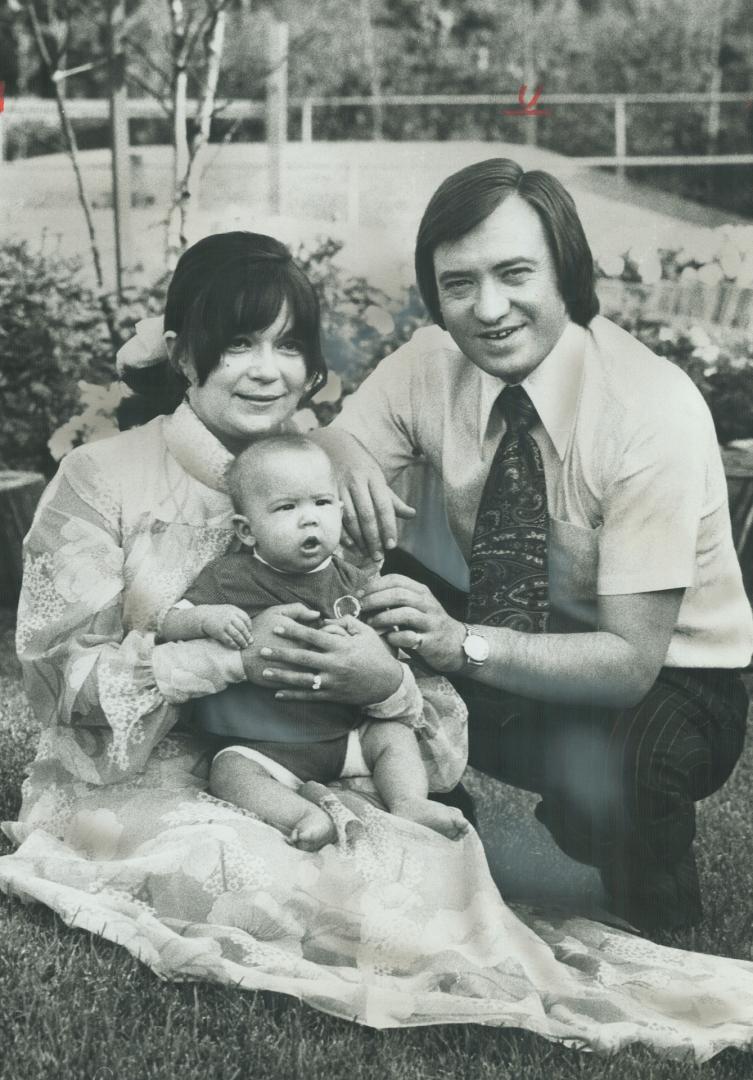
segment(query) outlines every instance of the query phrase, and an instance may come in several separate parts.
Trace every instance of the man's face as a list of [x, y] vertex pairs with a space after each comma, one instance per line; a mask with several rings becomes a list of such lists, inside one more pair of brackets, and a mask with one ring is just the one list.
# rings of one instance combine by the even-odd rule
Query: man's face
[[553, 348], [568, 322], [568, 315], [558, 287], [555, 269], [543, 227], [536, 211], [517, 195], [511, 195], [475, 228], [456, 241], [438, 245], [434, 254], [434, 265], [441, 308], [446, 328], [466, 357], [481, 369], [509, 383], [519, 383], [534, 370]]

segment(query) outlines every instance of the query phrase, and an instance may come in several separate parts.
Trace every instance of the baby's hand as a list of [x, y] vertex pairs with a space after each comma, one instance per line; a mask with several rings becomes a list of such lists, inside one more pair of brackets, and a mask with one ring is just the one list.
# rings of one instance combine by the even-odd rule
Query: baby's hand
[[227, 646], [242, 649], [251, 644], [252, 638], [252, 622], [250, 617], [241, 609], [232, 605], [207, 605], [201, 607], [201, 629], [205, 635]]

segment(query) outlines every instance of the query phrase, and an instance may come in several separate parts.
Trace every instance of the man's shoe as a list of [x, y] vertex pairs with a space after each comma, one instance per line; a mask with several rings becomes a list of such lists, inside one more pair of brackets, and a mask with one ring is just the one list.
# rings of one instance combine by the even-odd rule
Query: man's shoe
[[646, 934], [659, 930], [675, 930], [695, 926], [703, 915], [698, 877], [694, 853], [691, 848], [679, 862], [668, 868], [631, 861], [631, 865], [603, 868], [601, 874], [608, 898], [607, 905], [611, 911]]

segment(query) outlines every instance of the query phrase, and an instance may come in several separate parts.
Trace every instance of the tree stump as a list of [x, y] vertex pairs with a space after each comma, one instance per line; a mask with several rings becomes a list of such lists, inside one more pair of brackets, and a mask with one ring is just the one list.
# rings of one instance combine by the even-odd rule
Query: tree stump
[[0, 470], [0, 606], [12, 607], [18, 602], [22, 575], [22, 541], [29, 529], [40, 496], [46, 484], [44, 477], [38, 473]]

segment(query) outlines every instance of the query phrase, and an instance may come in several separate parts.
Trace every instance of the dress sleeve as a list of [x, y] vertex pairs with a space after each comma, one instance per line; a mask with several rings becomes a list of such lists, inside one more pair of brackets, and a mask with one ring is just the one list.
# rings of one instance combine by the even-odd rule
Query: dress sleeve
[[153, 746], [177, 720], [177, 703], [220, 690], [244, 677], [239, 652], [205, 640], [155, 645], [154, 633], [123, 627], [122, 604], [125, 580], [119, 505], [89, 446], [69, 454], [42, 497], [25, 544], [24, 576], [18, 614], [17, 646], [30, 703], [43, 728], [79, 731], [76, 741], [83, 746], [85, 731], [94, 732], [106, 745], [96, 779], [91, 774], [91, 764], [72, 769], [102, 783], [142, 768]]

